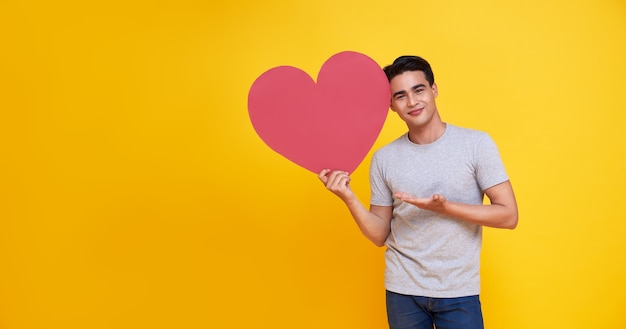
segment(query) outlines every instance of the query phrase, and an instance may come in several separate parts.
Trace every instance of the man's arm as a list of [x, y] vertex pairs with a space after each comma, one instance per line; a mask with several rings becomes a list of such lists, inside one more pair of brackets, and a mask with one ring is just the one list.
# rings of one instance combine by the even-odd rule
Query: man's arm
[[339, 171], [332, 171], [325, 169], [320, 172], [318, 176], [327, 188], [341, 199], [345, 203], [363, 235], [379, 247], [383, 246], [390, 232], [390, 225], [392, 214], [392, 206], [377, 206], [371, 205], [369, 212], [363, 205], [350, 188], [349, 184], [350, 180], [350, 176], [347, 172]]
[[442, 195], [436, 194], [429, 198], [416, 198], [404, 192], [398, 192], [393, 195], [405, 202], [412, 204], [422, 209], [433, 211], [453, 217], [468, 222], [484, 226], [513, 229], [517, 226], [518, 220], [518, 209], [511, 183], [508, 180], [484, 191], [490, 201], [490, 205], [472, 205], [449, 201]]

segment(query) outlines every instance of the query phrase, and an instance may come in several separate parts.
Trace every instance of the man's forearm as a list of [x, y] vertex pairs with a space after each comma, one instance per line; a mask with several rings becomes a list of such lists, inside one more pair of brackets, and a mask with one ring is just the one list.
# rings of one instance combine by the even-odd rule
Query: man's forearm
[[384, 245], [385, 242], [390, 231], [390, 219], [383, 218], [379, 215], [368, 210], [365, 207], [356, 197], [354, 197], [344, 201], [363, 235], [379, 247]]
[[516, 209], [501, 204], [479, 205], [472, 205], [455, 202], [446, 201], [443, 206], [442, 213], [455, 218], [472, 223], [485, 226], [497, 228], [505, 228], [512, 229], [516, 227], [517, 225], [518, 218]]

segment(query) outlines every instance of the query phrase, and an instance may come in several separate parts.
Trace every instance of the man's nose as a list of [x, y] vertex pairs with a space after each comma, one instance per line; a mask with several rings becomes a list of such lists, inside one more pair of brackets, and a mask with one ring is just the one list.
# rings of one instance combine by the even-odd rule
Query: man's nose
[[413, 106], [417, 104], [419, 100], [418, 101], [418, 96], [413, 94], [409, 94], [408, 97], [408, 104], [409, 106]]

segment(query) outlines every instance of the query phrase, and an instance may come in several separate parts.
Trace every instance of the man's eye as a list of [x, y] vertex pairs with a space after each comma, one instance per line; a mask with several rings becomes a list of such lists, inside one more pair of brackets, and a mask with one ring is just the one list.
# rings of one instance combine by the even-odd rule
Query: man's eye
[[423, 89], [418, 89], [414, 91], [416, 92], [414, 93], [419, 94], [421, 93], [425, 90]]
[[396, 97], [397, 101], [398, 100], [402, 99], [406, 97], [405, 95], [399, 95], [397, 96]]

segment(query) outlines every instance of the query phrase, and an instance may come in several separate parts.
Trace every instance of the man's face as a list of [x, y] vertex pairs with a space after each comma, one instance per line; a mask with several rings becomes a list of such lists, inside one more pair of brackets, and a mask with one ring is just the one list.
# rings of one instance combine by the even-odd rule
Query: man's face
[[391, 79], [390, 84], [392, 98], [391, 99], [391, 109], [398, 114], [403, 121], [405, 121], [409, 129], [426, 127], [432, 120], [437, 111], [435, 100], [438, 94], [437, 88], [436, 84], [430, 85], [422, 71], [407, 71]]

